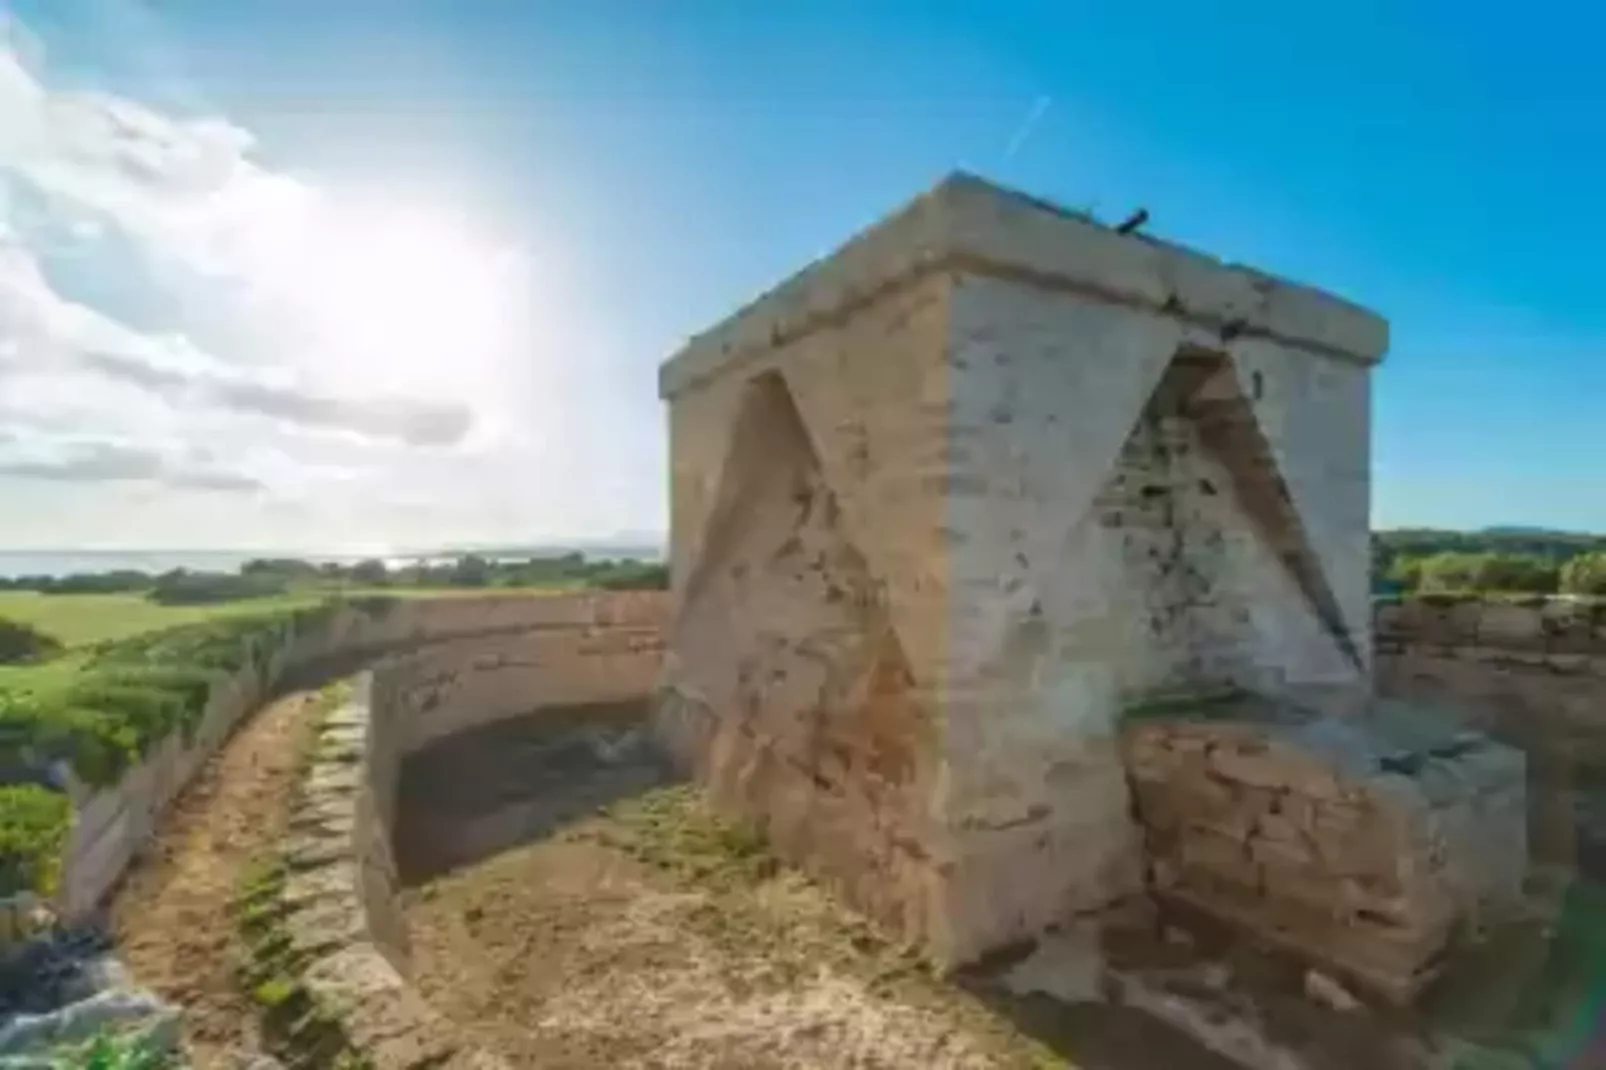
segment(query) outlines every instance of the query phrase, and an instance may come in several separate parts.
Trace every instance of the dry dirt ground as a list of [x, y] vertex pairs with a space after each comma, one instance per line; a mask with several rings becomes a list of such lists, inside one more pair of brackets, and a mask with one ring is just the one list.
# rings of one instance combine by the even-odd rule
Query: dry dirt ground
[[113, 900], [111, 920], [120, 955], [137, 980], [168, 1001], [182, 1005], [185, 1045], [191, 1064], [203, 1070], [234, 1065], [238, 1053], [258, 1050], [257, 1009], [236, 981], [238, 953], [233, 905], [244, 869], [272, 847], [284, 828], [298, 761], [318, 695], [299, 692], [276, 701], [249, 719], [174, 803], [148, 856], [135, 866]]
[[443, 741], [403, 766], [397, 854], [418, 886], [407, 893], [412, 978], [429, 1001], [515, 1065], [575, 1070], [641, 1068], [741, 1070], [863, 1068], [1081, 1067], [1085, 1070], [1216, 1070], [1230, 1065], [1147, 1014], [1079, 1015], [1073, 1043], [1020, 1023], [1030, 1001], [1007, 1007], [982, 989], [939, 979], [802, 876], [777, 865], [751, 836], [710, 814], [695, 789], [671, 782], [640, 732], [640, 709], [553, 710]]
[[572, 824], [550, 838], [438, 880], [412, 894], [408, 911], [413, 943], [413, 976], [431, 1002], [518, 1065], [582, 1070], [639, 1067], [769, 1070], [834, 1067], [939, 1068], [1063, 1065], [961, 991], [943, 989], [796, 875], [775, 872], [732, 831], [710, 820], [690, 789], [668, 787], [611, 807], [606, 814]]

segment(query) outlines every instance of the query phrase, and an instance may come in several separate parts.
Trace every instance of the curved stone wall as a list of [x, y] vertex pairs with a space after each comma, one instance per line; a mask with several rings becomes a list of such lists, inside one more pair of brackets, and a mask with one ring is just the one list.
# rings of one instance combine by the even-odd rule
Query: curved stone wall
[[406, 756], [451, 734], [526, 715], [546, 706], [598, 705], [647, 697], [656, 681], [663, 644], [656, 600], [600, 602], [557, 625], [446, 639], [387, 655], [356, 677], [350, 699], [321, 725], [313, 759], [303, 775], [283, 856], [288, 876], [280, 895], [288, 944], [303, 962], [296, 980], [318, 1004], [334, 1014], [347, 1042], [378, 1068], [502, 1066], [427, 1005], [407, 981], [409, 951], [394, 849], [401, 764]]
[[[452, 597], [370, 599], [345, 603], [300, 633], [289, 625], [270, 649], [259, 651], [249, 666], [214, 686], [202, 717], [191, 734], [170, 736], [112, 786], [97, 790], [68, 778], [76, 816], [64, 861], [59, 908], [68, 919], [83, 917], [97, 907], [152, 835], [161, 813], [242, 720], [278, 690], [334, 678], [378, 657], [428, 649], [438, 644], [457, 643], [448, 660], [461, 660], [469, 647], [491, 652], [514, 638], [562, 634], [578, 635], [614, 627], [656, 632], [667, 615], [667, 600], [656, 593], [603, 593], [571, 595], [483, 595]], [[534, 686], [530, 678], [514, 685], [514, 675], [505, 675], [505, 687]]]

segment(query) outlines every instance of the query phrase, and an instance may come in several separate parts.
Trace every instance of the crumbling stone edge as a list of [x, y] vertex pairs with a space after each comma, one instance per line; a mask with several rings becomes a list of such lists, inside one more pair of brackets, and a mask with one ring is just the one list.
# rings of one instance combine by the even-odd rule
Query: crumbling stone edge
[[248, 952], [242, 978], [260, 1008], [268, 1047], [291, 1067], [385, 1070], [504, 1070], [507, 1063], [475, 1046], [463, 1032], [431, 1008], [406, 978], [406, 941], [389, 847], [395, 771], [394, 743], [384, 740], [384, 712], [371, 706], [372, 674], [366, 671], [344, 682], [345, 697], [320, 709], [296, 788], [287, 832], [275, 855], [262, 861], [239, 891], [239, 925]]

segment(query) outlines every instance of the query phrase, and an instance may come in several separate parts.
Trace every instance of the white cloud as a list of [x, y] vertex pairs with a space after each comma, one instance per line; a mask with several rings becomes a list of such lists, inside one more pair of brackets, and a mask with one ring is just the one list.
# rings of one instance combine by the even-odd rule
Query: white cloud
[[[597, 447], [600, 474], [581, 487], [573, 458], [556, 447], [598, 409], [565, 388], [583, 380], [587, 349], [559, 280], [540, 277], [529, 257], [478, 231], [455, 211], [340, 193], [256, 162], [252, 134], [224, 117], [169, 115], [114, 93], [59, 85], [41, 51], [0, 12], [0, 544], [112, 542], [428, 542], [435, 538], [529, 538], [545, 533], [592, 534], [645, 525], [629, 501], [589, 499], [620, 459]], [[139, 317], [94, 298], [130, 282], [164, 297], [160, 311]], [[134, 256], [105, 256], [108, 237]], [[607, 385], [585, 381], [593, 403]]]

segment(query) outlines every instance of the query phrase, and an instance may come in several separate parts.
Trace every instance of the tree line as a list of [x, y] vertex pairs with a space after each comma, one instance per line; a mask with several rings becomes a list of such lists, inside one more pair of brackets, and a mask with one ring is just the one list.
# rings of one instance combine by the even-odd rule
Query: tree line
[[0, 589], [27, 590], [52, 595], [137, 593], [163, 605], [200, 604], [270, 596], [296, 591], [353, 588], [415, 589], [584, 587], [610, 590], [665, 589], [669, 585], [666, 565], [632, 558], [591, 559], [580, 553], [513, 560], [495, 559], [469, 554], [445, 561], [417, 561], [394, 567], [377, 558], [348, 563], [307, 561], [293, 558], [261, 558], [246, 562], [235, 572], [176, 569], [158, 574], [129, 570], [49, 576], [0, 577]]
[[1521, 530], [1474, 532], [1437, 531], [1429, 529], [1403, 529], [1372, 534], [1372, 570], [1374, 589], [1383, 592], [1501, 592], [1606, 596], [1606, 536]]

